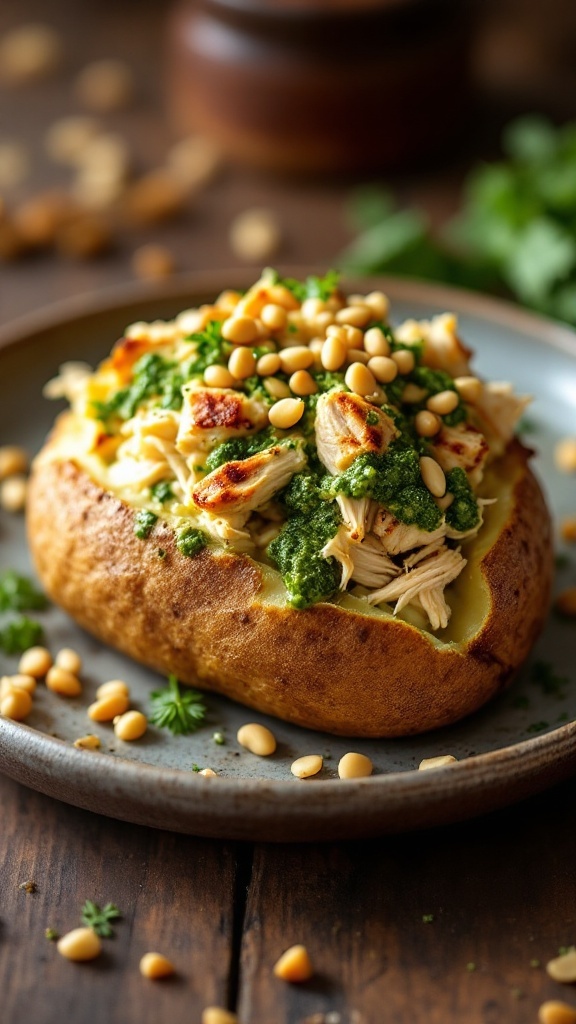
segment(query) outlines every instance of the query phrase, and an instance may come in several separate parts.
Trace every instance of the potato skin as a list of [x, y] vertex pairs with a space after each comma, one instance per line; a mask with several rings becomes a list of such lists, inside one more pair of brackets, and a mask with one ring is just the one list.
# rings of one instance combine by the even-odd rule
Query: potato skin
[[159, 522], [146, 542], [133, 535], [134, 510], [111, 494], [104, 491], [74, 462], [37, 460], [29, 483], [28, 526], [30, 546], [39, 576], [50, 597], [82, 626], [108, 644], [164, 674], [175, 673], [181, 681], [219, 692], [241, 703], [305, 727], [348, 736], [389, 737], [419, 733], [455, 722], [473, 711], [506, 686], [534, 643], [547, 614], [552, 573], [551, 523], [539, 485], [528, 467], [529, 453], [515, 441], [509, 454], [516, 476], [511, 512], [496, 541], [484, 556], [481, 567], [491, 593], [491, 609], [481, 629], [463, 648], [438, 650], [422, 631], [402, 621], [361, 615], [327, 603], [302, 611], [262, 603], [262, 576], [258, 563], [246, 556], [228, 554], [214, 555], [208, 548], [190, 560], [176, 550], [172, 530]]

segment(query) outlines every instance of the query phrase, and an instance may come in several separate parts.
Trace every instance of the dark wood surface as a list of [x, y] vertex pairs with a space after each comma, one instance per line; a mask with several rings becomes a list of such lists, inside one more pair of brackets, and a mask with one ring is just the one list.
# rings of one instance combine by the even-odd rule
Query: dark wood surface
[[[211, 842], [134, 827], [67, 807], [0, 777], [0, 1024], [157, 1024], [196, 1024], [207, 1003], [236, 1007], [244, 1024], [532, 1024], [544, 998], [576, 998], [549, 980], [540, 964], [576, 940], [576, 782], [568, 783], [512, 809], [464, 825], [367, 843], [278, 847]], [[136, 243], [154, 237], [172, 245], [182, 269], [212, 269], [235, 264], [226, 236], [231, 215], [252, 204], [276, 208], [286, 232], [279, 258], [282, 262], [330, 263], [349, 235], [343, 211], [350, 182], [292, 183], [268, 180], [253, 172], [225, 168], [180, 223], [141, 237], [124, 237], [116, 254], [96, 264], [61, 263], [48, 256], [0, 268], [0, 319], [2, 323], [54, 300], [131, 278], [129, 256]], [[166, 5], [145, 0], [85, 6], [65, 0], [9, 0], [0, 12], [0, 29], [33, 18], [50, 20], [63, 31], [69, 45], [70, 72], [96, 56], [125, 56], [137, 70], [141, 94], [135, 109], [110, 120], [131, 138], [143, 165], [157, 161], [170, 134], [161, 118], [162, 102], [154, 60]], [[38, 143], [43, 127], [58, 115], [76, 110], [66, 81], [0, 96], [0, 134], [25, 139], [37, 155], [34, 181], [39, 187], [52, 179]], [[124, 914], [115, 939], [105, 941], [105, 955], [94, 964], [74, 965], [62, 960], [43, 932], [50, 927], [62, 932], [77, 925], [80, 905], [87, 899], [116, 902]], [[431, 169], [402, 183], [404, 194], [417, 197], [437, 220], [455, 205], [462, 161]], [[316, 970], [314, 980], [300, 987], [288, 986], [273, 978], [272, 965], [283, 949], [298, 941], [308, 945]], [[161, 984], [145, 981], [138, 973], [139, 956], [154, 948], [174, 959], [178, 976]], [[32, 879], [38, 890], [30, 895], [18, 887]]]

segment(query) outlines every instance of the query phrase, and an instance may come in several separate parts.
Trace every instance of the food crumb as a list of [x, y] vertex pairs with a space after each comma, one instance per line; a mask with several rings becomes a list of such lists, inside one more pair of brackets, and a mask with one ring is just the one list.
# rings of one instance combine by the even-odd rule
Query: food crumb
[[576, 516], [570, 516], [564, 518], [561, 524], [560, 531], [561, 529], [561, 535], [564, 540], [569, 543], [576, 543]]
[[554, 980], [561, 983], [572, 983], [576, 981], [576, 950], [573, 948], [568, 948], [561, 952], [559, 956], [549, 961], [546, 966], [546, 973]]
[[554, 459], [556, 466], [561, 472], [569, 474], [576, 472], [576, 438], [572, 437], [566, 437], [557, 443], [554, 453]]
[[128, 65], [121, 61], [113, 59], [102, 59], [86, 65], [77, 77], [75, 85], [75, 92], [78, 99], [89, 110], [100, 113], [108, 113], [126, 108], [132, 99], [134, 91], [134, 84], [132, 72]]
[[134, 251], [131, 261], [132, 268], [136, 277], [145, 280], [161, 280], [173, 274], [175, 269], [175, 261], [174, 256], [170, 249], [165, 246], [151, 243], [141, 246]]
[[60, 937], [58, 932], [52, 928], [45, 928], [45, 938], [50, 941], [57, 941]]
[[538, 1017], [539, 1024], [576, 1024], [576, 1009], [561, 1001], [554, 1000], [543, 1003], [539, 1008]]
[[219, 745], [225, 745], [226, 742], [224, 734], [222, 731], [215, 731], [212, 737], [213, 742]]
[[541, 961], [535, 958], [530, 960], [529, 966], [532, 968], [539, 968], [541, 965]]
[[280, 246], [281, 238], [281, 228], [276, 214], [271, 210], [260, 208], [252, 208], [241, 213], [232, 221], [229, 231], [229, 242], [234, 255], [245, 262], [261, 262], [272, 256]]
[[468, 962], [466, 965], [466, 970], [470, 973], [474, 972], [477, 970], [477, 966], [475, 962]]
[[423, 923], [432, 923], [434, 920], [434, 915], [432, 914], [424, 914], [423, 916], [422, 914], [422, 919]]
[[36, 893], [38, 888], [37, 883], [33, 880], [27, 880], [27, 881], [20, 883], [18, 887], [20, 890], [30, 894]]

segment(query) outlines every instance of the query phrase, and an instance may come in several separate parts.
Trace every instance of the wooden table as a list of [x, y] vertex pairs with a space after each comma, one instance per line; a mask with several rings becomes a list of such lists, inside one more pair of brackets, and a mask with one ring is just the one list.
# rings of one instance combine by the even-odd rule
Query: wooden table
[[[158, 1024], [195, 1024], [208, 1003], [236, 1008], [244, 1024], [532, 1024], [543, 999], [565, 996], [539, 965], [576, 940], [576, 782], [568, 783], [519, 806], [467, 824], [364, 843], [293, 846], [243, 845], [156, 832], [92, 815], [60, 804], [0, 777], [1, 830], [0, 835], [0, 1021], [4, 1024]], [[350, 185], [272, 182], [250, 172], [228, 169], [207, 189], [186, 221], [154, 234], [174, 248], [183, 269], [223, 267], [235, 263], [226, 238], [231, 215], [252, 204], [274, 207], [286, 228], [281, 261], [329, 264], [349, 234], [341, 210]], [[97, 14], [67, 0], [52, 0], [49, 19], [66, 34], [72, 71], [87, 60], [104, 55], [126, 56], [137, 70], [143, 95], [135, 109], [112, 120], [129, 135], [145, 164], [159, 159], [168, 135], [149, 73], [151, 44], [161, 31], [162, 4], [102, 2]], [[130, 239], [105, 262], [67, 265], [47, 256], [0, 269], [0, 317], [3, 322], [56, 299], [129, 278]], [[74, 106], [61, 79], [50, 85], [0, 97], [1, 132], [26, 139], [37, 153], [36, 185], [44, 184], [52, 173], [39, 150], [41, 127]], [[61, 959], [44, 935], [46, 927], [64, 932], [78, 923], [80, 905], [87, 899], [116, 902], [123, 914], [115, 939], [106, 941], [104, 955], [94, 963], [75, 966]], [[288, 944], [305, 942], [315, 965], [314, 980], [298, 988], [274, 979], [271, 966]], [[408, 185], [437, 218], [453, 205], [456, 171], [444, 168]], [[177, 964], [177, 977], [159, 984], [142, 979], [137, 968], [142, 953], [160, 949]], [[6, 25], [49, 14], [37, 0], [11, 1], [1, 14]], [[34, 894], [19, 888], [28, 879], [37, 883]]]

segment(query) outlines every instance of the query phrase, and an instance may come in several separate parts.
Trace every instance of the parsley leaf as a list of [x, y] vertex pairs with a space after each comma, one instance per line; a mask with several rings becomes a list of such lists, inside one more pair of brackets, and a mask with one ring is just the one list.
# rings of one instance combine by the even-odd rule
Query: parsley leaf
[[47, 598], [35, 585], [32, 581], [12, 570], [6, 570], [0, 573], [0, 611], [13, 611], [20, 612], [32, 610], [44, 610], [48, 604]]
[[151, 723], [161, 728], [167, 728], [175, 735], [183, 735], [191, 733], [197, 730], [206, 717], [207, 710], [201, 694], [191, 688], [181, 693], [176, 676], [170, 674], [168, 686], [151, 694], [152, 709], [149, 719]]
[[120, 919], [122, 915], [118, 908], [112, 903], [107, 903], [102, 909], [94, 902], [90, 900], [86, 900], [81, 910], [81, 919], [83, 924], [90, 928], [100, 937], [109, 938], [114, 936], [114, 932], [110, 922]]
[[137, 512], [134, 521], [134, 533], [139, 539], [144, 540], [148, 538], [154, 526], [158, 519], [158, 516], [154, 513], [145, 509]]
[[0, 647], [7, 655], [19, 654], [34, 646], [38, 645], [43, 640], [43, 627], [38, 623], [24, 615], [13, 620], [0, 629]]

